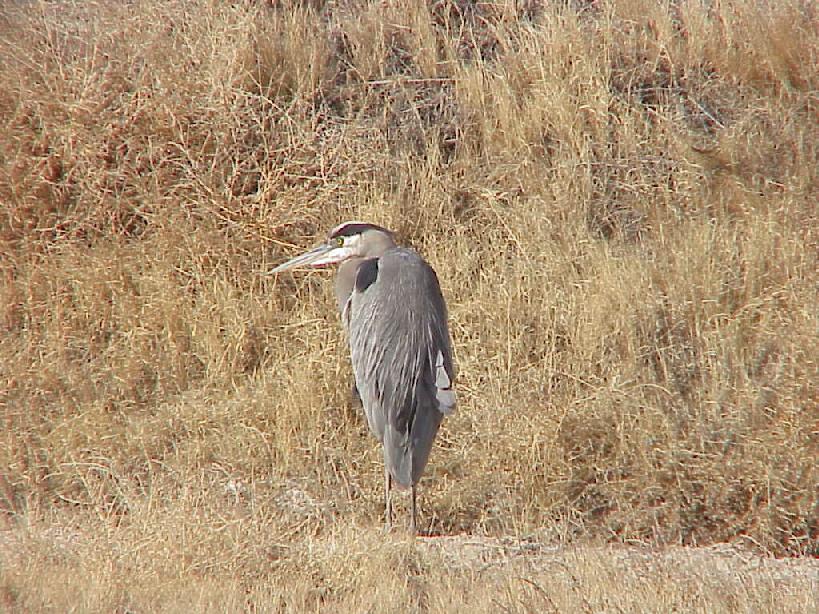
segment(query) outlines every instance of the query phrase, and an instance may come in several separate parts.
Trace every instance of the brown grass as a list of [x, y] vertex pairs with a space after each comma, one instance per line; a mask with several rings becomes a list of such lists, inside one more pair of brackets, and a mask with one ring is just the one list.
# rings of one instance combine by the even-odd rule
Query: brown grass
[[[7, 530], [0, 539], [0, 610], [33, 611], [317, 610], [390, 611], [809, 611], [816, 606], [819, 545], [819, 395], [818, 388], [819, 21], [812, 2], [405, 2], [176, 2], [6, 2], [0, 9], [0, 504]], [[350, 397], [350, 369], [326, 274], [265, 277], [262, 273], [342, 220], [364, 218], [392, 228], [436, 267], [447, 297], [459, 371], [459, 412], [443, 426], [422, 487], [422, 522], [435, 537], [417, 542], [381, 534], [381, 457]], [[767, 565], [742, 567], [740, 555], [702, 557], [689, 548], [725, 542], [764, 554], [803, 557], [809, 573], [773, 573]], [[504, 557], [469, 554], [473, 538]], [[652, 556], [629, 554], [617, 544], [650, 545]]]

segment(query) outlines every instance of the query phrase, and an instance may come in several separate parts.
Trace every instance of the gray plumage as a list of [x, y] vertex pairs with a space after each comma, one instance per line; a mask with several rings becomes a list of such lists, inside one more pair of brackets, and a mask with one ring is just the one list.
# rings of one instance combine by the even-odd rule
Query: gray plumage
[[[453, 376], [449, 335], [446, 324], [446, 310], [435, 273], [413, 250], [392, 247], [380, 257], [369, 262], [377, 271], [377, 279], [361, 291], [351, 293], [346, 311], [351, 356], [357, 387], [364, 406], [371, 431], [383, 443], [385, 463], [392, 477], [403, 486], [408, 487], [417, 483], [426, 465], [433, 442], [444, 414], [452, 409], [451, 404], [442, 404], [436, 384], [438, 365], [442, 365], [450, 383]], [[360, 266], [358, 277], [363, 276]]]
[[446, 307], [435, 272], [414, 250], [398, 247], [389, 231], [371, 224], [348, 222], [333, 229], [324, 244], [276, 268], [276, 272], [299, 266], [341, 262], [336, 279], [336, 294], [343, 324], [347, 331], [356, 386], [364, 407], [370, 430], [384, 446], [386, 519], [391, 524], [391, 486], [393, 481], [412, 490], [410, 527], [414, 532], [416, 524], [415, 488], [426, 466], [441, 420], [455, 408], [454, 370]]

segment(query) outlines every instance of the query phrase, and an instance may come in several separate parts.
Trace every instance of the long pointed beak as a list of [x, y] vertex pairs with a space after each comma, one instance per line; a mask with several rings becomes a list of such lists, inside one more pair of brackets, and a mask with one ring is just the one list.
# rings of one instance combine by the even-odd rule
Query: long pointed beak
[[302, 266], [309, 266], [316, 263], [334, 249], [332, 245], [322, 244], [301, 255], [297, 256], [286, 262], [270, 270], [267, 274], [273, 274], [285, 271]]

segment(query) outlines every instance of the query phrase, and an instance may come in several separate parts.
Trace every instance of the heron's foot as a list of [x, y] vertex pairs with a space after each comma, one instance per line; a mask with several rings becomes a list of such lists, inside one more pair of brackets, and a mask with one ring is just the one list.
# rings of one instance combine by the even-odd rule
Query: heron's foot
[[382, 531], [384, 535], [408, 536], [414, 538], [418, 536], [419, 534], [414, 525], [408, 525], [404, 526], [385, 523], [382, 527]]

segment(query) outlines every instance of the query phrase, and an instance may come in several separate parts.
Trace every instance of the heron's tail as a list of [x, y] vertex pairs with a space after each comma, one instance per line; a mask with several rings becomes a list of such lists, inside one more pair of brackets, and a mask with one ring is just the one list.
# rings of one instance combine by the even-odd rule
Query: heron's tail
[[408, 434], [401, 433], [391, 424], [386, 425], [383, 439], [385, 464], [398, 485], [406, 488], [418, 482], [426, 466], [435, 437], [444, 416], [441, 412], [430, 407], [423, 409], [419, 408]]

